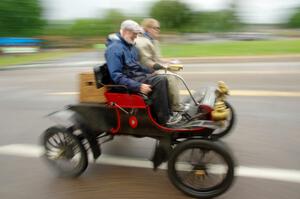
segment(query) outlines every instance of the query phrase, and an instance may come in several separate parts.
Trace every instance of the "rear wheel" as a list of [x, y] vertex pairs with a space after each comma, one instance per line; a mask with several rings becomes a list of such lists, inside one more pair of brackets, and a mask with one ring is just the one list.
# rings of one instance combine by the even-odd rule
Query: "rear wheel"
[[168, 174], [169, 178], [174, 185], [174, 186], [187, 195], [198, 198], [210, 198], [218, 196], [228, 190], [232, 184], [234, 179], [234, 161], [230, 154], [220, 145], [216, 143], [203, 140], [189, 140], [177, 145], [170, 157], [168, 164]]
[[56, 171], [59, 176], [66, 177], [75, 177], [80, 175], [87, 168], [88, 164], [87, 153], [84, 147], [78, 138], [65, 128], [59, 126], [55, 126], [47, 129], [44, 133], [42, 140], [43, 145], [45, 150], [44, 157], [51, 167]]

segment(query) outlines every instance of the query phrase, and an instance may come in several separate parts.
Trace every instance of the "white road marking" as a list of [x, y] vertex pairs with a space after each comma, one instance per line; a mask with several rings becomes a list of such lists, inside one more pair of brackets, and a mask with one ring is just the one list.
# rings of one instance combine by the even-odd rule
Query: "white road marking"
[[[256, 178], [282, 181], [296, 183], [300, 183], [300, 170], [293, 170], [273, 168], [254, 167], [240, 166], [236, 168], [236, 176]], [[4, 155], [24, 157], [31, 157], [36, 158], [41, 157], [43, 153], [43, 149], [41, 146], [25, 144], [13, 144], [9, 145], [0, 146], [0, 155]], [[121, 166], [135, 167], [144, 168], [152, 168], [152, 164], [149, 160], [124, 157], [120, 157], [102, 154], [97, 160], [96, 163], [99, 164], [103, 164]], [[160, 169], [167, 169], [166, 163], [161, 165]]]
[[77, 95], [80, 93], [78, 92], [49, 92], [51, 93], [46, 93], [46, 95]]
[[[300, 97], [300, 92], [295, 91], [291, 92], [279, 91], [258, 90], [230, 90], [229, 92], [230, 96], [243, 96], [260, 97]], [[180, 90], [180, 95], [189, 95], [188, 91], [186, 90]], [[193, 93], [196, 91], [192, 90], [192, 94]]]
[[259, 90], [230, 90], [230, 95], [235, 96], [255, 96], [262, 97], [260, 96], [266, 97], [270, 96], [271, 97], [300, 97], [300, 92], [295, 91], [291, 92], [281, 91], [277, 91]]
[[274, 74], [278, 75], [278, 74], [282, 75], [282, 74], [286, 75], [290, 74], [293, 75], [300, 74], [300, 70], [288, 70], [290, 71], [283, 70], [265, 71], [264, 70], [246, 71], [233, 71], [229, 70], [221, 71], [217, 70], [219, 71], [203, 71], [179, 72], [180, 75], [195, 74], [204, 74], [202, 75], [209, 74], [222, 74], [236, 75], [247, 74], [262, 75], [260, 74], [267, 75], [274, 75]]
[[8, 145], [0, 146], [0, 155], [7, 155], [25, 157], [40, 157], [43, 153], [42, 147], [34, 145], [24, 144], [10, 144], [12, 145]]
[[47, 67], [62, 67], [79, 66], [85, 66], [89, 67], [103, 63], [104, 63], [104, 60], [101, 60], [97, 61], [89, 61], [71, 62], [57, 62], [59, 63], [52, 62], [46, 63], [28, 64], [16, 65], [4, 67], [7, 68], [29, 68], [36, 67], [40, 68]]
[[[230, 90], [230, 95], [233, 96], [242, 96], [261, 97], [300, 97], [300, 92], [296, 91], [291, 92], [279, 91], [258, 90], [257, 90]], [[49, 92], [51, 93], [46, 93], [46, 95], [55, 95], [59, 96], [68, 95], [77, 95], [80, 93], [78, 92]], [[189, 95], [188, 91], [186, 90], [180, 90], [180, 95]], [[196, 91], [192, 90], [190, 91], [193, 93]]]
[[[184, 65], [184, 68], [188, 68], [209, 67], [209, 68], [214, 67], [240, 67], [238, 68], [245, 67], [257, 66], [261, 67], [286, 66], [299, 66], [300, 62], [298, 61], [280, 62], [271, 62], [273, 61], [266, 62], [262, 61], [252, 62], [243, 62], [235, 63], [237, 62], [228, 63], [224, 61], [223, 63], [211, 63], [206, 61], [212, 60], [212, 62], [219, 59], [225, 59], [229, 57], [203, 57], [203, 59], [195, 58], [199, 63], [196, 63], [184, 64], [185, 60], [185, 58], [182, 58], [182, 62]], [[90, 66], [101, 64], [105, 62], [105, 60], [99, 60], [93, 60], [79, 61], [73, 62], [75, 61], [63, 62], [51, 62], [28, 64], [22, 64], [18, 65], [8, 66], [5, 68], [20, 68], [41, 67], [60, 67], [81, 66], [85, 66], [88, 68], [92, 67]], [[287, 58], [289, 57], [293, 58], [295, 56], [283, 56]], [[236, 57], [239, 58], [252, 58], [250, 57]], [[194, 58], [188, 58], [190, 60]], [[203, 62], [204, 59], [204, 64]]]
[[261, 168], [255, 167], [238, 167], [236, 175], [239, 176], [255, 178], [259, 178], [273, 180], [283, 181], [296, 183], [300, 183], [300, 171], [298, 170], [276, 169], [278, 168], [265, 168], [259, 167]]
[[252, 62], [209, 62], [201, 62], [199, 59], [199, 63], [193, 63], [185, 64], [183, 61], [183, 67], [186, 68], [220, 68], [224, 67], [235, 68], [240, 68], [238, 69], [249, 67], [251, 68], [254, 67], [264, 68], [269, 67], [296, 67], [300, 66], [300, 62], [298, 61], [293, 61], [273, 62], [270, 61], [266, 62], [262, 61]]

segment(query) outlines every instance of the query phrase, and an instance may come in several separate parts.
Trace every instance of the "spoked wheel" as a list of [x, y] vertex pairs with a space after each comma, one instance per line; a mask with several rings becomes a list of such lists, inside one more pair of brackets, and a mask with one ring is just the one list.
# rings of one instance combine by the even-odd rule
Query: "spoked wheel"
[[232, 184], [234, 179], [234, 161], [230, 154], [220, 145], [216, 143], [202, 140], [189, 140], [178, 145], [171, 154], [168, 164], [168, 176], [172, 183], [182, 192], [193, 197], [200, 198], [210, 198], [218, 196], [228, 190]]
[[214, 132], [213, 130], [212, 137], [214, 139], [218, 139], [228, 134], [233, 128], [235, 124], [236, 120], [235, 112], [233, 108], [229, 103], [225, 101], [225, 104], [226, 106], [229, 110], [229, 115], [227, 119], [228, 120], [223, 121], [224, 123], [222, 128], [216, 129]]
[[64, 177], [74, 177], [78, 176], [87, 168], [88, 162], [87, 153], [84, 147], [78, 138], [70, 132], [64, 127], [55, 126], [47, 129], [44, 134], [42, 140], [44, 147], [45, 151], [44, 156], [46, 160], [50, 165], [50, 166], [54, 168], [58, 175]]

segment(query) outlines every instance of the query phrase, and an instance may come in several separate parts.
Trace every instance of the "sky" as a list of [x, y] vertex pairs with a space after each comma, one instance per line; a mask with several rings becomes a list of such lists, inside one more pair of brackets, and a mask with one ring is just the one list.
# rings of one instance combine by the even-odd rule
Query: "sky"
[[[57, 19], [69, 20], [81, 18], [94, 18], [103, 16], [106, 9], [118, 9], [127, 14], [133, 15], [148, 16], [148, 10], [157, 0], [42, 0], [44, 8], [46, 12], [45, 17], [48, 19], [58, 20]], [[238, 15], [243, 22], [250, 23], [276, 23], [285, 21], [290, 15], [295, 7], [300, 7], [300, 0], [184, 0], [180, 0], [189, 5], [194, 10], [199, 10], [197, 11], [205, 10], [209, 11], [223, 9], [229, 7], [233, 1], [236, 2], [238, 12]]]

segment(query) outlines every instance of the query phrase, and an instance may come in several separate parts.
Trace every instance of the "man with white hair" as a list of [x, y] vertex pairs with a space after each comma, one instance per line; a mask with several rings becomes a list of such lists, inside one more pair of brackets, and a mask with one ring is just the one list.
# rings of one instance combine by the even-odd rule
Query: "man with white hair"
[[135, 40], [138, 34], [143, 32], [142, 28], [134, 21], [130, 20], [126, 20], [122, 22], [120, 29], [120, 33], [115, 34], [118, 38], [108, 45], [105, 53], [105, 57], [110, 75], [114, 83], [127, 86], [129, 90], [136, 92], [140, 92], [149, 96], [152, 101], [152, 108], [156, 115], [157, 122], [163, 125], [173, 125], [177, 123], [181, 120], [181, 117], [176, 116], [172, 116], [171, 112], [169, 108], [168, 90], [168, 82], [166, 76], [161, 76], [154, 74], [152, 70], [140, 64], [138, 60], [138, 53], [136, 48], [134, 45]]

